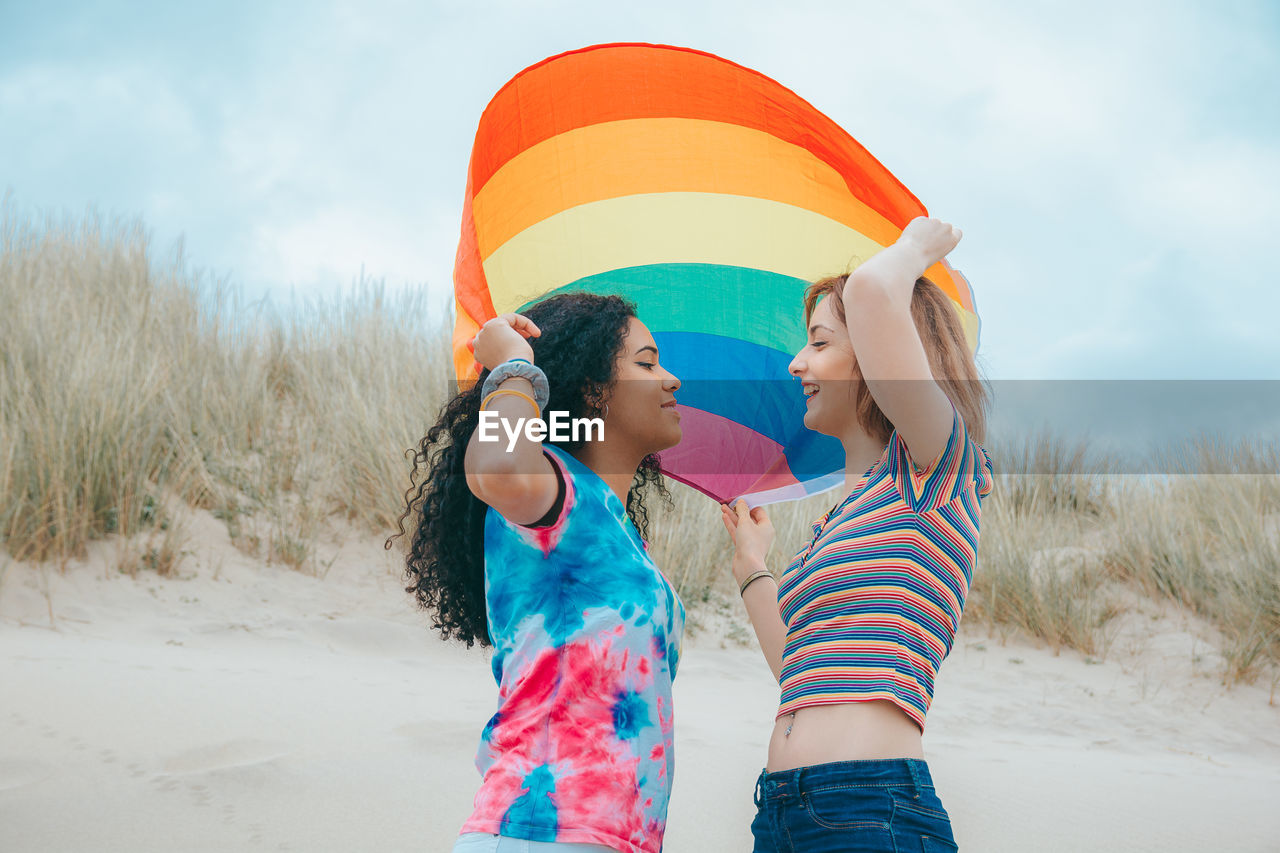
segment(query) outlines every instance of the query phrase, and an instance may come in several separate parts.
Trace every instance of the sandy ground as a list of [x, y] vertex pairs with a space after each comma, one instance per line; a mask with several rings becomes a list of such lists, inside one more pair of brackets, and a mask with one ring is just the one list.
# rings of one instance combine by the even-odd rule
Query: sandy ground
[[[200, 514], [191, 521], [192, 544], [176, 578], [122, 575], [112, 567], [120, 546], [102, 542], [66, 570], [9, 563], [0, 573], [0, 851], [448, 851], [479, 780], [471, 760], [479, 733], [497, 698], [484, 654], [439, 641], [402, 591], [397, 566], [372, 536], [348, 536], [346, 544], [323, 546], [324, 578], [255, 562], [232, 548], [220, 523]], [[1207, 644], [1177, 620], [1142, 615], [1102, 663], [964, 631], [943, 668], [925, 742], [930, 764], [963, 851], [1280, 850], [1280, 713], [1268, 684], [1222, 689]], [[677, 769], [665, 848], [669, 853], [749, 851], [752, 783], [762, 764], [778, 692], [760, 655], [707, 631], [687, 642], [676, 689]]]

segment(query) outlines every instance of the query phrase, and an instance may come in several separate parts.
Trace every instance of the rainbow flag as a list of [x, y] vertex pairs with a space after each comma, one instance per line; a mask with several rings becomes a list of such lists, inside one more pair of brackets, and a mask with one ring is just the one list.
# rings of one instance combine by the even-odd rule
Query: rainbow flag
[[[752, 506], [796, 498], [840, 484], [844, 454], [838, 442], [803, 427], [804, 399], [786, 366], [806, 341], [801, 297], [808, 282], [849, 271], [897, 238], [910, 219], [927, 213], [920, 201], [845, 131], [799, 96], [764, 75], [705, 52], [663, 45], [607, 43], [551, 57], [519, 73], [494, 96], [481, 117], [470, 164], [455, 271], [456, 324], [453, 345], [457, 378], [464, 383], [479, 375], [467, 343], [485, 321], [562, 291], [580, 290], [628, 297], [656, 339], [663, 364], [684, 383], [678, 394], [684, 439], [661, 456], [664, 473], [723, 502], [745, 496]], [[972, 347], [977, 349], [979, 325], [969, 285], [944, 261], [926, 272], [952, 299]]]

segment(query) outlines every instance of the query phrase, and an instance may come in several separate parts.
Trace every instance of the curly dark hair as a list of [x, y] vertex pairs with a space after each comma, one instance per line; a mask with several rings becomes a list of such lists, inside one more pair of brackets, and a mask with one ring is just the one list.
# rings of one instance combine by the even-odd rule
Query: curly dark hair
[[[483, 535], [487, 506], [472, 494], [465, 479], [464, 455], [472, 434], [478, 425], [482, 385], [489, 372], [484, 370], [475, 384], [444, 403], [437, 420], [416, 448], [405, 453], [413, 462], [405, 509], [398, 521], [398, 532], [385, 541], [386, 548], [406, 532], [405, 521], [413, 520], [405, 577], [421, 608], [432, 611], [432, 625], [444, 638], [490, 646], [485, 599]], [[554, 295], [520, 312], [537, 324], [542, 334], [530, 340], [535, 362], [548, 376], [551, 393], [546, 410], [567, 411], [570, 418], [600, 416], [615, 379], [615, 362], [623, 347], [630, 318], [636, 316], [634, 305], [623, 297], [571, 292]], [[626, 511], [642, 537], [648, 539], [648, 514], [643, 500], [652, 485], [670, 506], [670, 496], [660, 471], [656, 453], [642, 460], [627, 495]], [[584, 442], [553, 442], [570, 453]]]

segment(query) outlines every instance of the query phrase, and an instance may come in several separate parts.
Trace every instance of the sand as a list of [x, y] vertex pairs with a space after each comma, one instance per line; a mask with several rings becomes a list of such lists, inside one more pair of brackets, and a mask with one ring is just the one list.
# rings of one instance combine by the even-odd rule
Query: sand
[[[399, 566], [374, 537], [335, 527], [320, 553], [321, 577], [254, 560], [233, 548], [220, 521], [196, 512], [178, 577], [118, 573], [119, 542], [102, 542], [64, 569], [9, 563], [0, 569], [0, 851], [448, 851], [479, 781], [472, 762], [479, 731], [495, 706], [496, 690], [484, 653], [440, 641], [400, 587]], [[1102, 662], [1021, 642], [1004, 643], [966, 625], [942, 670], [925, 740], [926, 754], [963, 851], [1280, 850], [1280, 715], [1269, 682], [1224, 689], [1203, 631], [1172, 614], [1136, 613]], [[749, 851], [753, 782], [762, 765], [778, 691], [759, 652], [708, 630], [687, 641], [676, 688], [677, 766], [665, 848], [670, 853]]]

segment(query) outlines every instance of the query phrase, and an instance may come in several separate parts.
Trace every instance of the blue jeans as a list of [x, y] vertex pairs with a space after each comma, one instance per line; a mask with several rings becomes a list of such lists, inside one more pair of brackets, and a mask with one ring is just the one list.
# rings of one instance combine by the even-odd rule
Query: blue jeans
[[957, 850], [948, 816], [934, 790], [926, 763], [916, 758], [835, 762], [770, 773], [761, 772], [754, 796], [758, 811], [751, 827], [754, 838], [754, 853], [808, 853], [815, 850], [830, 853], [939, 853]]

